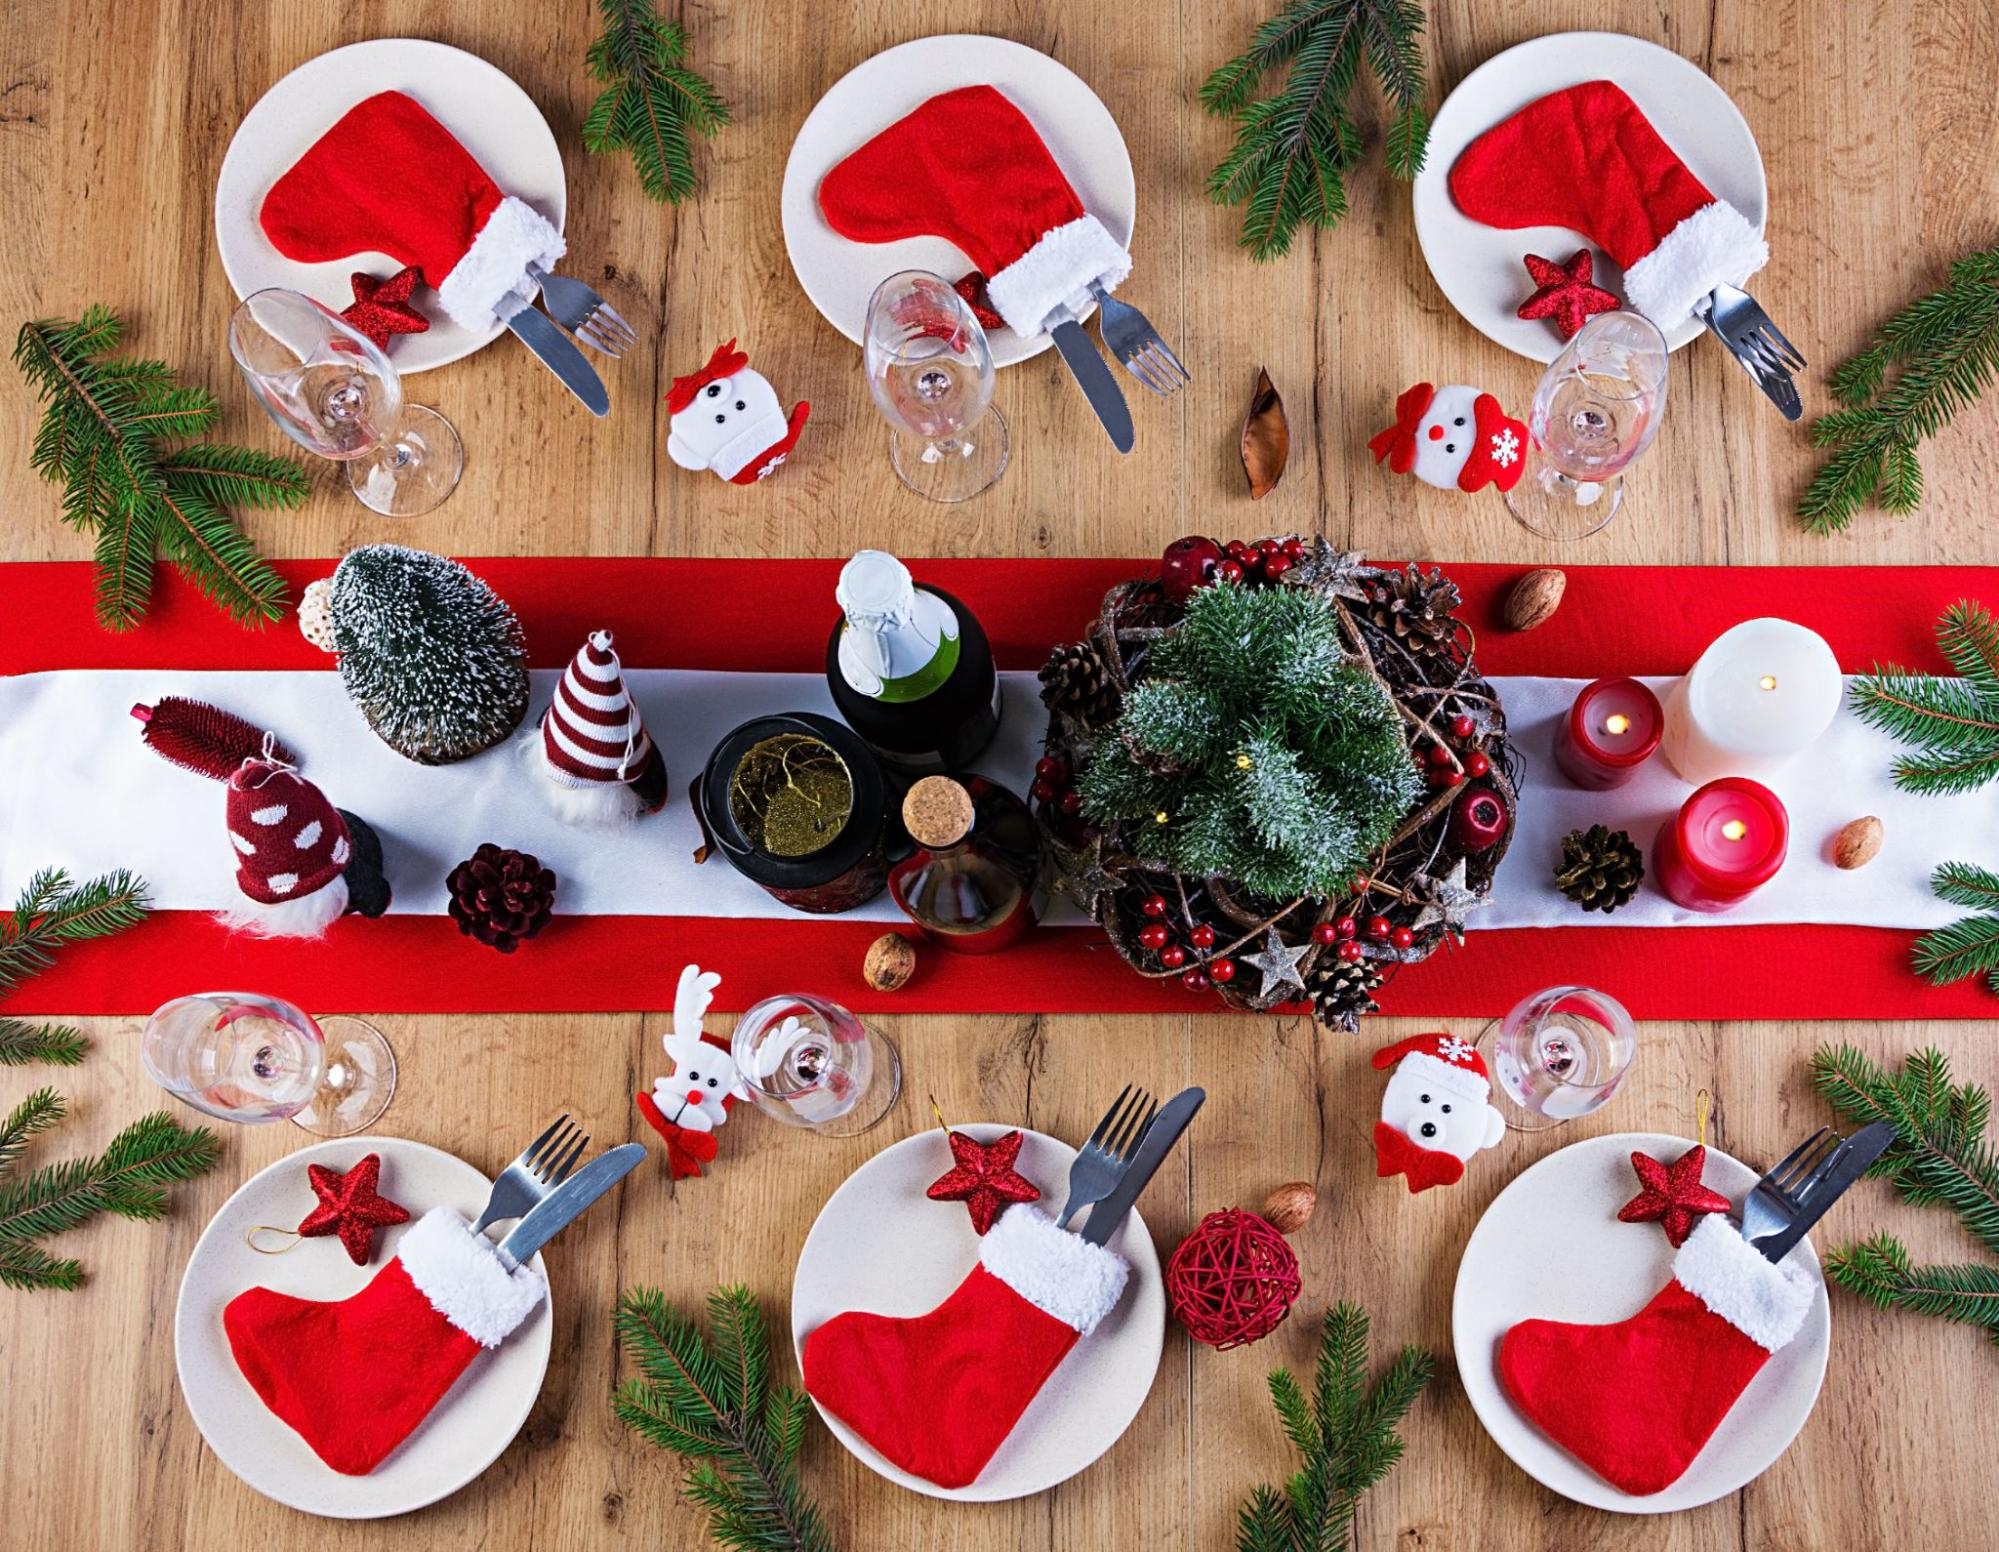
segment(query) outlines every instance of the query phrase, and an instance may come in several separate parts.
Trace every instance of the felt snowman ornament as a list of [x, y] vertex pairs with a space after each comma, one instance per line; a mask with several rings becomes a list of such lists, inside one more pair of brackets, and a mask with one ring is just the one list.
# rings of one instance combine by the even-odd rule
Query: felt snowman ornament
[[775, 390], [763, 376], [748, 367], [748, 354], [737, 350], [734, 339], [717, 348], [699, 372], [674, 379], [666, 396], [670, 414], [669, 455], [681, 468], [712, 471], [731, 484], [751, 485], [771, 476], [785, 463], [809, 416], [810, 403], [801, 401], [786, 418]]
[[1507, 415], [1495, 396], [1460, 384], [1438, 388], [1418, 382], [1396, 400], [1396, 423], [1373, 437], [1368, 444], [1377, 464], [1385, 461], [1395, 474], [1410, 474], [1435, 487], [1473, 492], [1489, 484], [1510, 492], [1524, 471], [1529, 432], [1523, 423]]
[[1415, 1036], [1377, 1051], [1371, 1062], [1376, 1070], [1393, 1069], [1382, 1099], [1380, 1118], [1374, 1129], [1378, 1177], [1406, 1176], [1411, 1194], [1461, 1180], [1471, 1155], [1498, 1144], [1506, 1129], [1501, 1113], [1489, 1103], [1490, 1081], [1486, 1066], [1473, 1045], [1443, 1032]]
[[682, 969], [676, 994], [672, 1029], [661, 1040], [674, 1069], [671, 1075], [657, 1078], [650, 1093], [641, 1092], [634, 1099], [642, 1114], [666, 1142], [671, 1173], [675, 1179], [701, 1176], [703, 1164], [714, 1161], [719, 1145], [714, 1132], [726, 1122], [732, 1104], [750, 1096], [726, 1043], [705, 1034], [701, 1024], [721, 976], [690, 964]]

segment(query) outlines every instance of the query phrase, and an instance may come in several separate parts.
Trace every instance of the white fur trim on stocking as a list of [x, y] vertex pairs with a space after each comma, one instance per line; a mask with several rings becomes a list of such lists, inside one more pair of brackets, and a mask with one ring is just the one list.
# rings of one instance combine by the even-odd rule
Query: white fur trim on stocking
[[1087, 1337], [1118, 1302], [1127, 1281], [1128, 1266], [1120, 1256], [1061, 1228], [1027, 1204], [1016, 1204], [1003, 1213], [981, 1242], [980, 1260], [986, 1270], [1035, 1306]]
[[527, 1265], [507, 1272], [492, 1242], [474, 1233], [461, 1215], [446, 1207], [432, 1209], [405, 1233], [398, 1246], [398, 1257], [414, 1285], [445, 1319], [486, 1347], [495, 1347], [523, 1322], [547, 1292], [543, 1278]]
[[1775, 1353], [1796, 1335], [1816, 1297], [1817, 1285], [1804, 1268], [1786, 1263], [1772, 1264], [1722, 1215], [1705, 1216], [1676, 1255], [1673, 1265], [1675, 1279], [1714, 1312], [1767, 1350]]
[[531, 296], [534, 284], [527, 278], [527, 267], [531, 262], [548, 269], [567, 252], [563, 235], [542, 215], [520, 199], [509, 195], [495, 208], [467, 251], [446, 277], [424, 277], [436, 286], [442, 307], [453, 320], [469, 330], [482, 332], [495, 322], [497, 304], [512, 290]]
[[1769, 260], [1768, 245], [1741, 213], [1725, 202], [1715, 201], [1681, 220], [1647, 255], [1623, 274], [1628, 304], [1665, 331], [1685, 320], [1718, 284], [1740, 286]]
[[1060, 307], [1079, 318], [1092, 301], [1090, 283], [1095, 280], [1110, 292], [1131, 273], [1132, 257], [1094, 216], [1086, 215], [1045, 232], [1030, 249], [987, 281], [990, 303], [1015, 333], [1027, 339], [1042, 334], [1051, 314]]
[[227, 926], [254, 936], [275, 937], [317, 938], [336, 920], [346, 913], [350, 897], [345, 877], [336, 877], [327, 884], [308, 895], [274, 904], [266, 904], [245, 898], [241, 904], [218, 914]]

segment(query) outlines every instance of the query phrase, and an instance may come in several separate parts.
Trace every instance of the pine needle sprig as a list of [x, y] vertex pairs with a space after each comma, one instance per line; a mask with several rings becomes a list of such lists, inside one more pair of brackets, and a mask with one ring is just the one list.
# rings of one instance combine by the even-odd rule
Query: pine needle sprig
[[1999, 372], [1999, 247], [1975, 253], [1953, 264], [1946, 285], [1912, 302], [1888, 320], [1873, 343], [1845, 361], [1831, 376], [1830, 386], [1844, 407], [1814, 421], [1813, 443], [1832, 450], [1801, 496], [1798, 511], [1808, 530], [1824, 534], [1843, 530], [1869, 501], [1898, 516], [1915, 509], [1924, 487], [1916, 444], [1937, 435], [1957, 413], [1972, 405]]
[[105, 936], [138, 925], [147, 913], [146, 886], [135, 874], [122, 870], [77, 885], [60, 869], [43, 869], [32, 876], [22, 890], [11, 915], [0, 915], [0, 994], [12, 989], [28, 977], [50, 967], [60, 945]]
[[261, 560], [230, 514], [229, 506], [296, 508], [308, 494], [309, 478], [297, 462], [251, 449], [192, 441], [212, 431], [219, 411], [207, 390], [178, 384], [163, 361], [102, 359], [119, 344], [120, 324], [108, 308], [93, 305], [76, 321], [44, 320], [24, 324], [18, 335], [13, 359], [45, 407], [32, 447], [31, 464], [46, 480], [63, 486], [62, 516], [71, 526], [96, 535], [97, 613], [100, 624], [116, 632], [133, 628], [147, 611], [156, 556], [162, 552], [239, 624], [279, 619], [288, 595], [281, 577]]
[[1964, 599], [1948, 607], [1935, 628], [1938, 647], [1958, 677], [1926, 675], [1895, 665], [1879, 666], [1853, 685], [1852, 704], [1861, 720], [1912, 747], [1913, 752], [1897, 760], [1892, 771], [1900, 788], [1928, 796], [1971, 791], [1999, 777], [1999, 620], [1980, 602]]
[[[1840, 1117], [1857, 1123], [1888, 1122], [1897, 1137], [1868, 1173], [1889, 1180], [1911, 1205], [1948, 1207], [1983, 1248], [1999, 1259], [1999, 1154], [1986, 1139], [1992, 1103], [1989, 1092], [1970, 1083], [1954, 1083], [1947, 1058], [1934, 1048], [1912, 1052], [1893, 1075], [1851, 1045], [1820, 1047], [1811, 1063], [1814, 1084]], [[1828, 1254], [1824, 1268], [1834, 1281], [1872, 1302], [1982, 1327], [1999, 1343], [1999, 1265], [1918, 1266], [1894, 1237], [1883, 1234]]]
[[[1420, 41], [1426, 18], [1417, 0], [1292, 0], [1257, 28], [1246, 51], [1213, 70], [1200, 90], [1207, 111], [1236, 122], [1237, 143], [1209, 175], [1206, 191], [1216, 203], [1247, 206], [1239, 241], [1260, 262], [1287, 254], [1301, 224], [1330, 230], [1348, 210], [1343, 177], [1362, 157], [1362, 136], [1351, 115], [1351, 103], [1364, 63], [1395, 111], [1384, 137], [1385, 160], [1394, 176], [1411, 180], [1423, 167], [1428, 131]], [[1272, 96], [1255, 97], [1265, 72], [1289, 67], [1283, 87]]]
[[1434, 1359], [1418, 1347], [1403, 1347], [1380, 1378], [1369, 1386], [1369, 1317], [1357, 1306], [1343, 1302], [1328, 1313], [1322, 1332], [1310, 1400], [1289, 1370], [1274, 1371], [1267, 1382], [1283, 1428], [1304, 1462], [1283, 1488], [1257, 1486], [1237, 1513], [1237, 1552], [1337, 1552], [1352, 1546], [1359, 1498], [1389, 1473], [1404, 1451], [1397, 1427], [1434, 1372]]
[[710, 1536], [735, 1552], [833, 1552], [833, 1541], [797, 1474], [797, 1458], [804, 1436], [810, 1404], [802, 1390], [770, 1386], [768, 1329], [758, 1303], [745, 1287], [717, 1289], [708, 1299], [708, 1339], [655, 1289], [635, 1288], [621, 1297], [614, 1320], [622, 1345], [640, 1373], [618, 1385], [614, 1399], [618, 1418], [651, 1443], [685, 1457], [690, 1467], [683, 1489], [688, 1499], [708, 1511]]
[[218, 1140], [207, 1128], [187, 1129], [164, 1111], [146, 1115], [119, 1133], [100, 1157], [47, 1165], [22, 1178], [7, 1177], [31, 1137], [62, 1119], [67, 1107], [51, 1089], [31, 1094], [0, 1123], [0, 1285], [23, 1290], [72, 1290], [84, 1282], [84, 1270], [76, 1260], [51, 1256], [35, 1242], [71, 1230], [106, 1212], [146, 1222], [161, 1217], [168, 1207], [167, 1187], [194, 1179], [212, 1167], [219, 1153]]
[[80, 1064], [87, 1050], [87, 1042], [82, 1032], [73, 1026], [35, 1025], [16, 1018], [0, 1017], [0, 1066], [23, 1066], [38, 1062], [62, 1066], [74, 1066]]
[[711, 139], [730, 122], [730, 109], [712, 84], [685, 64], [686, 38], [680, 26], [657, 15], [651, 0], [598, 0], [606, 29], [585, 55], [590, 75], [608, 87], [592, 104], [581, 129], [586, 148], [593, 153], [629, 151], [645, 194], [654, 200], [678, 204], [694, 192], [697, 184], [689, 135]]
[[1932, 871], [1931, 890], [1940, 899], [1979, 912], [1919, 937], [1911, 949], [1912, 966], [1932, 985], [1942, 986], [1976, 975], [1984, 975], [1991, 989], [1999, 993], [1999, 874], [1968, 862], [1945, 862]]

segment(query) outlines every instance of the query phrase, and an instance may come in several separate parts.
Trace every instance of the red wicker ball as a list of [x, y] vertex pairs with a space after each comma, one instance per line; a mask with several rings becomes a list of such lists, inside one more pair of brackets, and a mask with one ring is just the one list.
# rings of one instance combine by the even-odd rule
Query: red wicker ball
[[1207, 1215], [1172, 1254], [1164, 1275], [1169, 1306], [1193, 1339], [1223, 1351], [1261, 1340], [1285, 1320], [1302, 1287], [1297, 1259], [1283, 1236], [1263, 1218], [1236, 1207]]

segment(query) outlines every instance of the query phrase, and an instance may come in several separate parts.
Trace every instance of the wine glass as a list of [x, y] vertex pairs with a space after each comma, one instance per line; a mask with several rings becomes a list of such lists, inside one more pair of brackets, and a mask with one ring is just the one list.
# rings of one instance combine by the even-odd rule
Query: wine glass
[[1637, 313], [1619, 310], [1592, 317], [1548, 367], [1537, 388], [1531, 413], [1529, 448], [1523, 477], [1504, 495], [1511, 512], [1526, 528], [1544, 537], [1567, 541], [1584, 538], [1605, 526], [1620, 508], [1623, 472], [1651, 445], [1666, 401], [1668, 348], [1659, 328]]
[[877, 286], [868, 306], [865, 343], [866, 370], [875, 402], [891, 426], [890, 455], [895, 474], [907, 488], [928, 499], [949, 503], [966, 500], [991, 487], [1008, 463], [1007, 424], [991, 404], [995, 372], [985, 333], [964, 299], [941, 276], [913, 269], [894, 274]]
[[289, 437], [316, 455], [346, 464], [349, 487], [363, 504], [384, 515], [407, 518], [433, 510], [455, 490], [463, 468], [463, 446], [452, 423], [436, 410], [404, 401], [399, 374], [383, 352], [339, 316], [303, 293], [274, 287], [246, 297], [230, 319], [230, 351], [257, 400]]
[[244, 992], [208, 992], [174, 999], [152, 1013], [140, 1039], [142, 1063], [151, 1079], [187, 1104], [221, 1120], [252, 1124], [287, 1120], [318, 1136], [345, 1136], [364, 1130], [386, 1110], [396, 1087], [397, 1065], [392, 1048], [379, 1030], [359, 1019], [344, 1016], [315, 1019], [280, 998]]
[[1609, 1101], [1631, 1067], [1637, 1048], [1635, 1025], [1626, 1009], [1608, 994], [1580, 985], [1546, 989], [1518, 1002], [1496, 1025], [1492, 1071], [1497, 1087], [1525, 1113], [1524, 1118], [1508, 1118], [1509, 1128], [1524, 1131], [1544, 1130], [1589, 1113]]
[[758, 1108], [779, 1121], [836, 1137], [854, 1136], [869, 1129], [885, 1116], [901, 1092], [901, 1062], [894, 1044], [839, 1004], [805, 994], [785, 994], [762, 999], [743, 1013], [733, 1034], [731, 1052], [741, 1080]]

